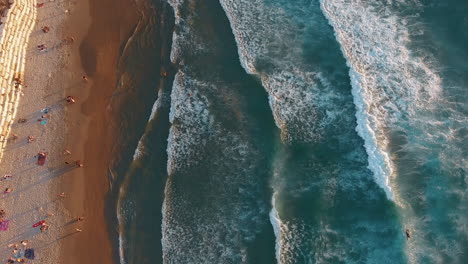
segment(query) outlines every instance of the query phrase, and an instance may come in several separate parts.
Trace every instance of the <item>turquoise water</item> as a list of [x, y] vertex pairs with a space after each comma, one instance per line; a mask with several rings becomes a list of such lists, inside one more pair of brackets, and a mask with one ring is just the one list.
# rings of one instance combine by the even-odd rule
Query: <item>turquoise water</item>
[[[140, 121], [135, 133], [141, 135], [127, 149], [137, 150], [117, 164], [119, 197], [117, 207], [120, 225], [121, 263], [464, 263], [468, 262], [467, 154], [468, 110], [467, 105], [468, 65], [464, 59], [468, 54], [468, 4], [463, 1], [443, 1], [259, 0], [222, 0], [216, 1], [170, 0], [167, 5], [163, 1], [145, 2], [141, 10], [160, 10], [162, 6], [173, 11], [164, 14], [148, 12], [128, 47], [123, 60], [146, 63], [143, 72], [127, 67], [122, 73], [123, 85], [147, 92], [137, 93], [147, 121]], [[166, 38], [158, 32], [173, 31], [169, 49], [156, 47]], [[171, 59], [160, 64], [153, 54]], [[405, 228], [411, 231], [411, 240], [405, 238]], [[163, 70], [169, 74], [161, 79]]]

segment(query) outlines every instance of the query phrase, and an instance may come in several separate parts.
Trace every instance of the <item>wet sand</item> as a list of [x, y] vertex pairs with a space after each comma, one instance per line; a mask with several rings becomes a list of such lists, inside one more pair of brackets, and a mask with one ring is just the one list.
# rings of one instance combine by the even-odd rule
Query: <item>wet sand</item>
[[89, 83], [76, 97], [80, 97], [79, 111], [71, 113], [72, 126], [67, 140], [79, 155], [84, 157], [84, 167], [72, 177], [67, 177], [62, 183], [62, 189], [69, 193], [73, 199], [69, 199], [65, 206], [72, 212], [81, 212], [86, 218], [82, 226], [83, 231], [75, 239], [65, 240], [63, 244], [62, 255], [62, 263], [81, 263], [85, 262], [100, 263], [118, 263], [118, 252], [115, 223], [109, 223], [114, 217], [108, 214], [113, 213], [111, 208], [106, 208], [108, 200], [109, 185], [108, 168], [115, 136], [112, 130], [113, 114], [108, 108], [112, 94], [115, 90], [117, 85], [117, 63], [123, 47], [137, 21], [137, 13], [132, 0], [101, 0], [99, 1], [81, 1], [77, 6], [77, 11], [68, 22], [66, 27], [70, 28], [81, 27], [86, 23], [83, 18], [89, 15], [90, 23], [88, 30], [81, 36], [79, 48], [76, 54]]

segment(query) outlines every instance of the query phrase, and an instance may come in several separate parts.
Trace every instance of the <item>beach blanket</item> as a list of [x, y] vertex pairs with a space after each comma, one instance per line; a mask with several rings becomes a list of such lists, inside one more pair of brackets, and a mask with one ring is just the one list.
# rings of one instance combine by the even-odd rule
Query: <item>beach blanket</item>
[[38, 154], [38, 157], [37, 164], [41, 166], [45, 164], [46, 159], [47, 155], [46, 153], [42, 153], [42, 152]]
[[24, 256], [29, 259], [33, 260], [35, 258], [35, 254], [34, 249], [30, 248], [29, 248], [25, 250]]
[[9, 222], [10, 222], [9, 220], [5, 220], [1, 222], [0, 223], [0, 231], [4, 231], [8, 230], [9, 226]]
[[19, 249], [16, 254], [15, 253], [13, 257], [16, 259], [20, 259], [24, 257], [24, 253], [22, 249]]
[[36, 223], [32, 226], [34, 228], [40, 226], [45, 223], [45, 220], [41, 220], [43, 221], [40, 221]]

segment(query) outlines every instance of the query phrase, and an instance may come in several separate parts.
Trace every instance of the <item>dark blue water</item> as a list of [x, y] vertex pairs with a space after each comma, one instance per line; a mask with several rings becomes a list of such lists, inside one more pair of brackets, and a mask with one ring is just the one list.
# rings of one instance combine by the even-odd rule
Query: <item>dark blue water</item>
[[[128, 83], [143, 79], [157, 87], [152, 94], [156, 102], [131, 163], [123, 169], [118, 208], [121, 225], [122, 263], [454, 263], [468, 262], [467, 154], [468, 110], [467, 103], [468, 65], [463, 58], [468, 54], [468, 4], [463, 1], [442, 1], [260, 0], [222, 0], [218, 1], [170, 0], [175, 20], [170, 51], [172, 65], [155, 64]], [[165, 39], [154, 35], [165, 26], [150, 19], [139, 26], [146, 30], [138, 31], [127, 56], [159, 50], [167, 58], [169, 51], [150, 48]], [[131, 68], [121, 76], [136, 76]], [[411, 240], [405, 238], [405, 228], [411, 231]], [[135, 89], [150, 89], [142, 84]], [[169, 72], [162, 80], [161, 71]]]

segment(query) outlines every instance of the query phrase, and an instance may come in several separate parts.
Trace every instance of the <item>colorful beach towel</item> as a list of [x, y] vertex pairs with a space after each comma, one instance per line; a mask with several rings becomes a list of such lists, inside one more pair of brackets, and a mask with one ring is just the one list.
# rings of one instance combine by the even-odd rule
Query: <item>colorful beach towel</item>
[[5, 221], [1, 221], [0, 224], [0, 231], [7, 231], [9, 227], [9, 222], [11, 221], [7, 220], [3, 220]]

